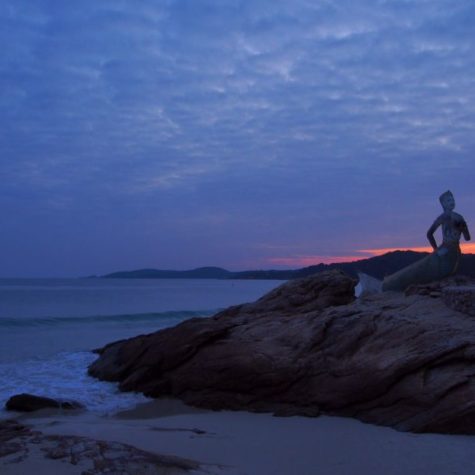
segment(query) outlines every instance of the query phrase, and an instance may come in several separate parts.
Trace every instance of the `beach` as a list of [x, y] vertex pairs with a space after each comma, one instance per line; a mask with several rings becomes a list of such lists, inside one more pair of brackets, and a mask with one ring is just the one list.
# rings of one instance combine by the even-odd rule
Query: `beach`
[[[85, 410], [73, 411], [43, 410], [32, 413], [0, 412], [0, 473], [7, 475], [24, 475], [126, 473], [134, 474], [313, 475], [408, 475], [426, 473], [433, 475], [468, 475], [474, 473], [475, 437], [461, 435], [417, 434], [364, 423], [354, 419], [338, 417], [276, 417], [271, 413], [221, 410], [215, 411], [193, 407], [173, 398], [150, 399], [138, 393], [118, 391], [116, 384], [97, 380], [87, 375], [87, 367], [98, 357], [90, 350], [113, 340], [172, 326], [189, 318], [212, 315], [214, 308], [256, 299], [281, 282], [117, 282], [69, 282], [20, 285], [8, 283], [3, 286], [2, 342], [10, 348], [0, 363], [2, 406], [7, 398], [15, 393], [28, 392], [44, 396], [76, 399], [85, 406]], [[117, 313], [117, 299], [139, 302], [125, 316]], [[159, 300], [160, 291], [176, 295], [174, 300]], [[58, 293], [63, 301], [61, 308], [53, 308], [58, 306]], [[199, 296], [199, 302], [188, 297], [194, 293]], [[14, 305], [30, 300], [30, 306]], [[146, 312], [149, 307], [158, 309], [155, 313]], [[17, 315], [7, 315], [16, 307]], [[75, 315], [68, 313], [68, 309], [76, 309]], [[17, 422], [4, 423], [7, 418]]]
[[99, 1], [5, 0], [1, 1], [0, 120], [1, 231], [0, 236], [0, 475], [475, 475], [475, 189], [473, 185], [475, 138], [475, 1], [321, 0]]
[[[153, 453], [176, 456], [201, 463], [196, 473], [243, 475], [350, 475], [417, 475], [421, 474], [442, 475], [468, 475], [474, 473], [475, 465], [472, 455], [475, 449], [475, 438], [467, 436], [404, 433], [388, 428], [365, 424], [352, 419], [322, 416], [318, 418], [293, 417], [285, 418], [264, 414], [224, 411], [214, 412], [188, 407], [179, 401], [169, 400], [156, 400], [138, 406], [134, 409], [106, 417], [85, 413], [73, 415], [43, 414], [20, 416], [19, 420], [46, 434], [83, 436], [101, 440], [125, 443]], [[33, 453], [18, 464], [0, 465], [0, 472], [7, 474], [48, 474], [52, 472], [62, 474], [80, 474], [83, 468], [57, 460], [44, 460], [40, 453]]]

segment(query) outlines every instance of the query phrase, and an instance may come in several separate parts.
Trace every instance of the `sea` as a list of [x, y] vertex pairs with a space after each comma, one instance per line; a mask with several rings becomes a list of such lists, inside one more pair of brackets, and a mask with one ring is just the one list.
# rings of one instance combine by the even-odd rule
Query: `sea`
[[274, 280], [157, 279], [0, 279], [0, 419], [9, 416], [3, 408], [6, 401], [12, 395], [25, 392], [44, 396], [76, 400], [85, 405], [88, 410], [100, 414], [110, 414], [148, 400], [143, 395], [118, 391], [117, 384], [99, 381], [87, 375], [87, 368], [97, 357], [93, 350], [114, 341], [152, 332], [175, 325], [189, 318], [198, 317], [206, 318], [229, 306], [254, 301], [283, 282]]

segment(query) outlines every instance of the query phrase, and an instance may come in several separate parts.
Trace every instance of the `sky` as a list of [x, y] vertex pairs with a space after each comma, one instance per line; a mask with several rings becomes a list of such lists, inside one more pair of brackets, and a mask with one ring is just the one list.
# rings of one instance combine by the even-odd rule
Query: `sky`
[[426, 231], [441, 211], [437, 196], [451, 188], [459, 211], [475, 231], [475, 1], [466, 0], [83, 0], [2, 0], [0, 7], [0, 173], [0, 277], [80, 276], [143, 268], [187, 269], [214, 264], [231, 270], [285, 268], [367, 257], [392, 249], [427, 246]]

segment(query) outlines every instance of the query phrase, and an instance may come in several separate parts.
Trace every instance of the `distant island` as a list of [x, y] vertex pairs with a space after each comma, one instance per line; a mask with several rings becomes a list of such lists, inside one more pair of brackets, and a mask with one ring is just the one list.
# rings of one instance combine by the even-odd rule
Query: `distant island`
[[[184, 271], [170, 270], [144, 269], [129, 271], [120, 271], [101, 276], [101, 278], [146, 279], [255, 279], [278, 280], [287, 280], [304, 277], [320, 272], [333, 269], [340, 269], [351, 275], [356, 276], [359, 271], [377, 278], [381, 279], [415, 262], [427, 254], [413, 251], [394, 251], [376, 257], [350, 262], [327, 264], [320, 264], [292, 270], [254, 270], [234, 272], [218, 267], [203, 267]], [[475, 277], [475, 254], [464, 254], [457, 273]]]

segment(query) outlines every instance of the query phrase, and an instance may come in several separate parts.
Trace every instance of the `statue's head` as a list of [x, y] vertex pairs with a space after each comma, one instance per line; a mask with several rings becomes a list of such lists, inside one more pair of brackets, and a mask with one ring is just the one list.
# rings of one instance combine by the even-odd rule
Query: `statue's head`
[[455, 207], [455, 200], [453, 195], [451, 191], [445, 191], [439, 198], [439, 200], [445, 212], [446, 211], [452, 211]]

